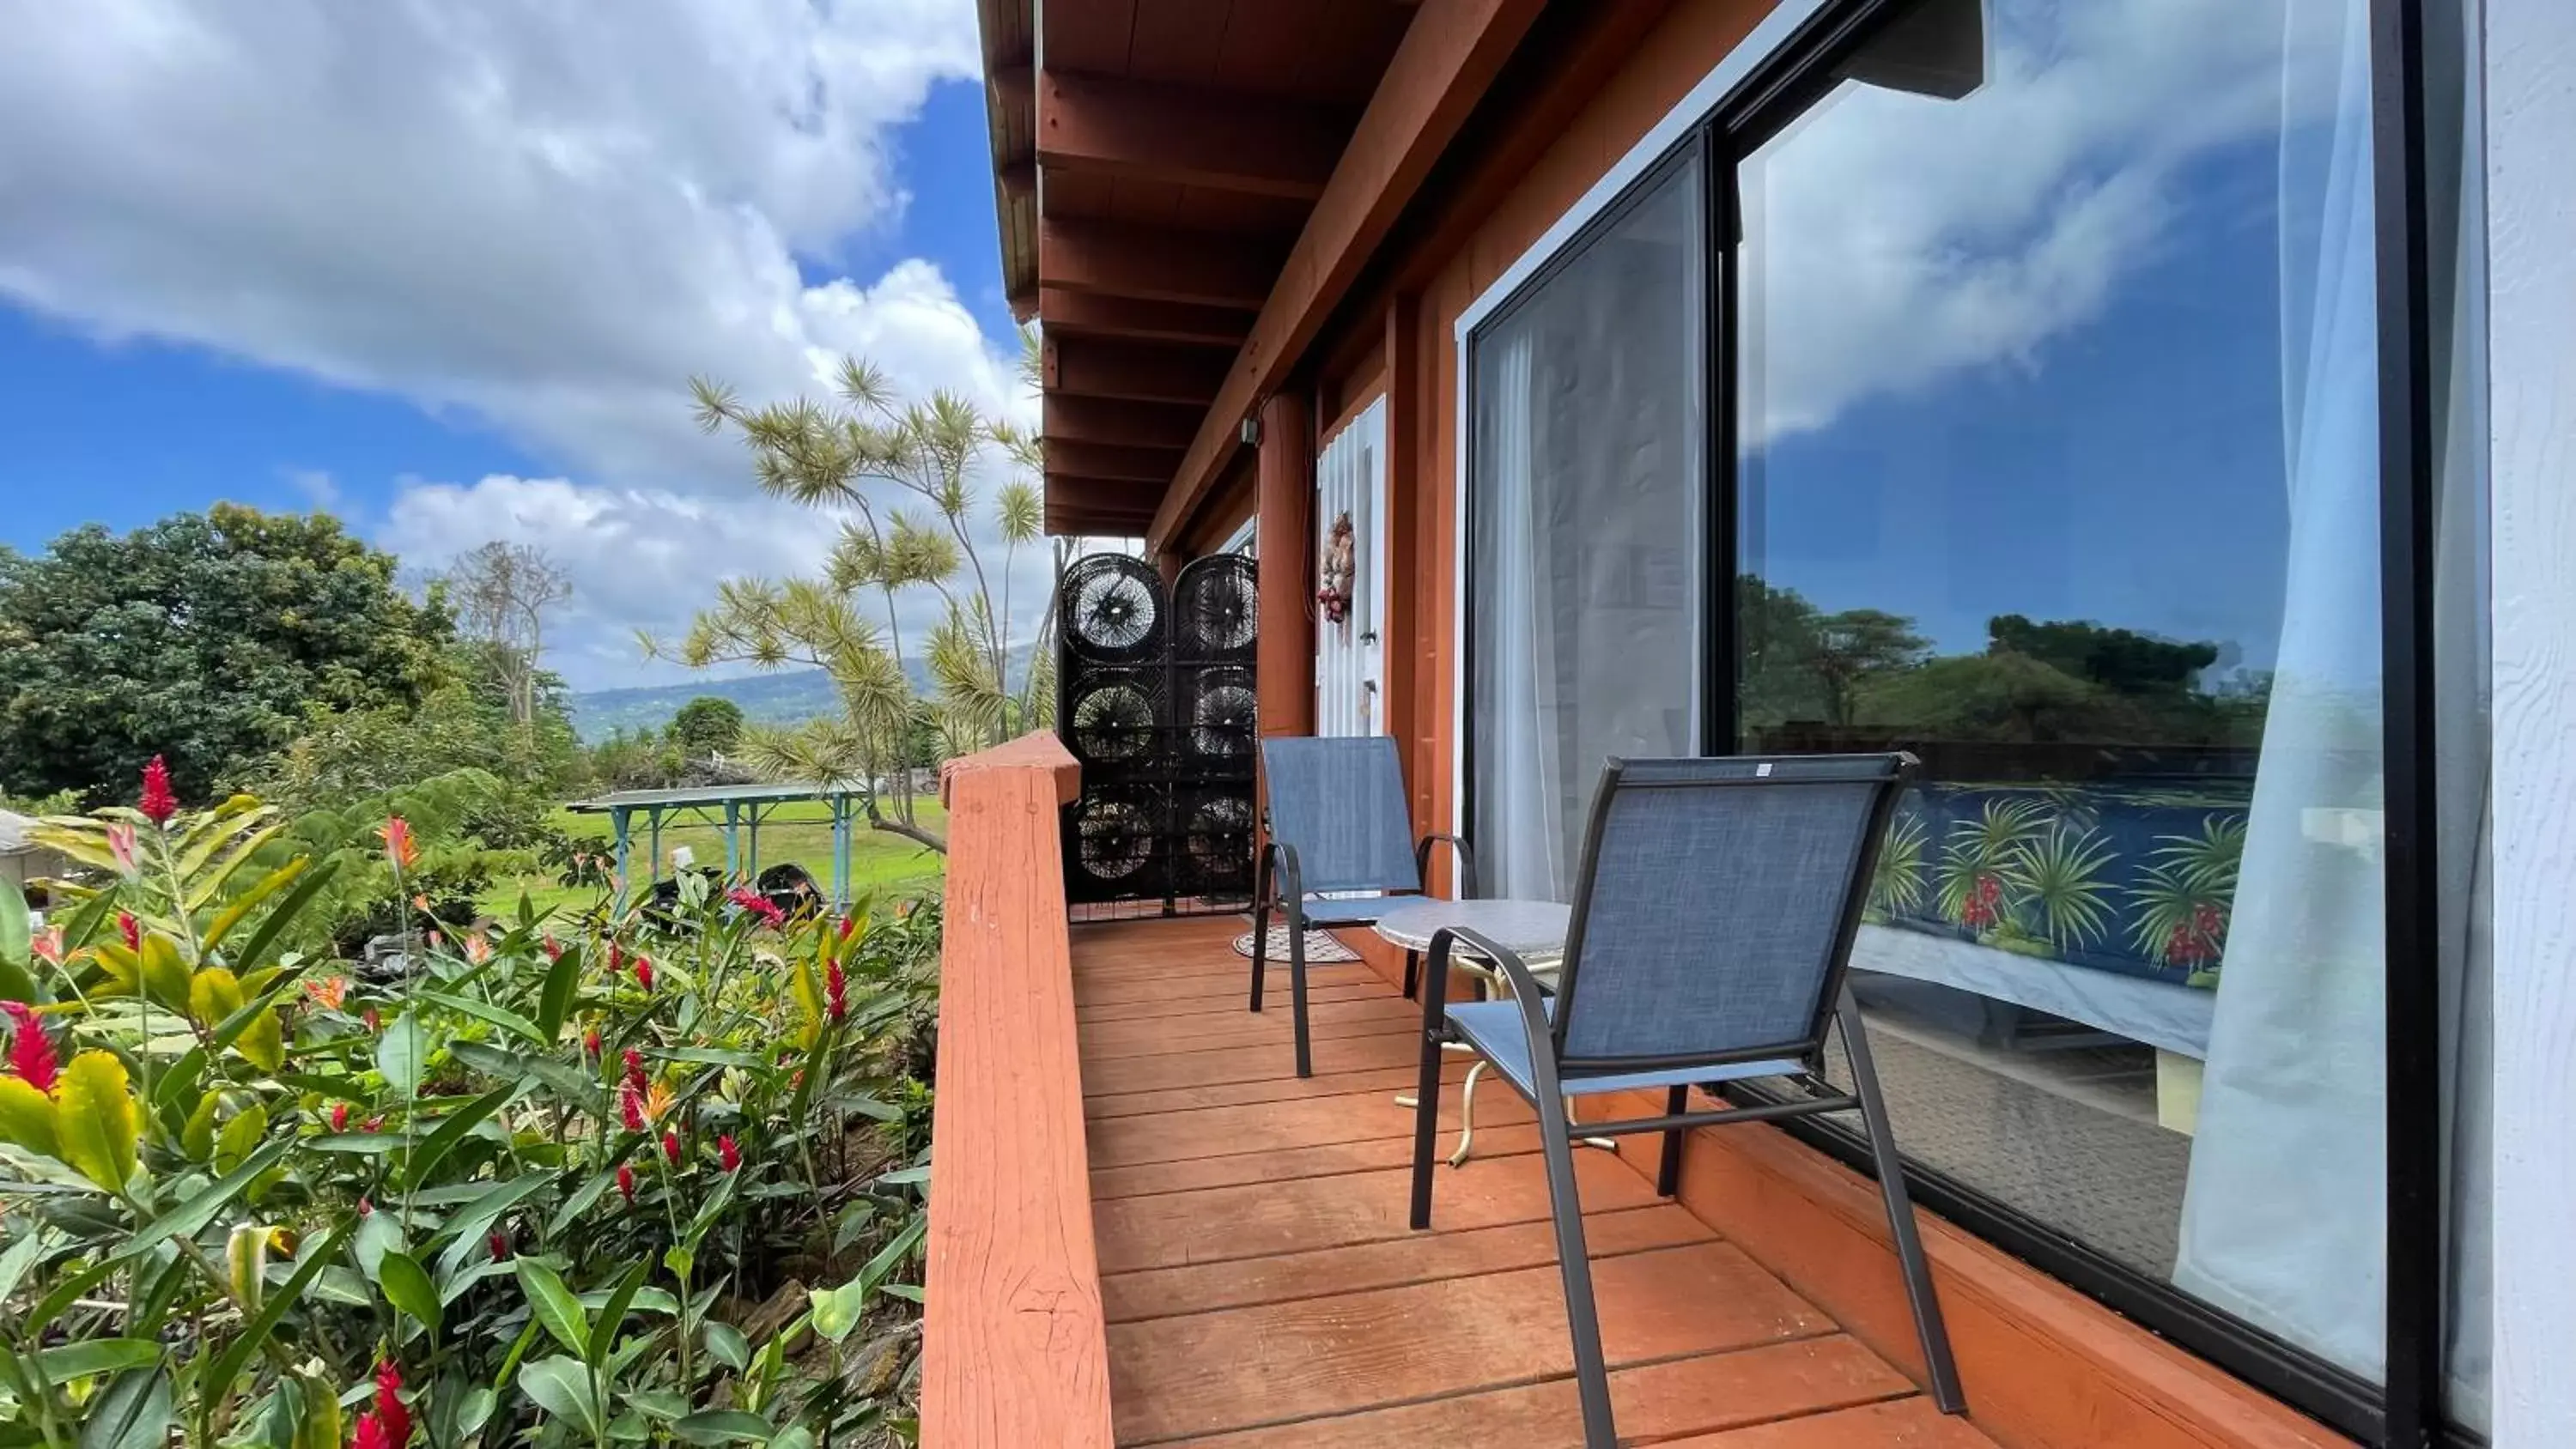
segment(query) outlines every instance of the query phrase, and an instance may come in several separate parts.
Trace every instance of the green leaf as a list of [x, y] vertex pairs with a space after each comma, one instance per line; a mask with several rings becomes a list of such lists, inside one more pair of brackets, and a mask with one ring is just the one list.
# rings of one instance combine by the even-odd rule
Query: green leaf
[[483, 1121], [526, 1088], [527, 1084], [522, 1081], [494, 1089], [448, 1115], [413, 1154], [409, 1165], [408, 1182], [415, 1188], [426, 1182], [436, 1167]]
[[60, 1159], [61, 1151], [56, 1129], [57, 1111], [55, 1103], [31, 1084], [16, 1076], [0, 1076], [0, 1141], [9, 1142], [45, 1157]]
[[271, 1294], [196, 1387], [204, 1402], [222, 1403], [251, 1355], [259, 1351], [282, 1318], [296, 1305], [309, 1285], [336, 1256], [353, 1231], [353, 1224], [343, 1221], [321, 1244], [313, 1245], [284, 1284]]
[[577, 999], [584, 953], [577, 947], [566, 948], [551, 965], [541, 993], [537, 1026], [542, 1036], [542, 1044], [551, 1045], [558, 1039], [563, 1025]]
[[521, 1014], [465, 996], [419, 988], [414, 993], [416, 997], [503, 1028], [541, 1047], [555, 1045], [555, 1037], [541, 1031], [537, 1024]]
[[135, 1168], [139, 1124], [124, 1065], [111, 1053], [96, 1050], [81, 1053], [62, 1071], [55, 1089], [55, 1130], [62, 1160], [111, 1193], [121, 1193]]
[[28, 1339], [36, 1339], [69, 1307], [121, 1265], [113, 1257], [103, 1257], [95, 1262], [64, 1275], [29, 1312], [19, 1331]]
[[283, 1024], [274, 1009], [262, 1009], [253, 1013], [232, 1043], [241, 1056], [265, 1073], [274, 1073], [282, 1069], [284, 1061]]
[[217, 1133], [212, 1161], [217, 1170], [228, 1173], [257, 1149], [267, 1133], [268, 1113], [264, 1107], [255, 1103], [238, 1114]]
[[312, 863], [311, 857], [298, 856], [260, 880], [230, 901], [214, 916], [200, 938], [200, 951], [210, 952], [264, 900], [302, 874]]
[[893, 1270], [916, 1249], [926, 1235], [928, 1218], [926, 1213], [915, 1216], [906, 1228], [886, 1244], [861, 1270], [856, 1281], [871, 1291], [890, 1277]]
[[165, 1449], [170, 1428], [174, 1426], [172, 1385], [165, 1371], [156, 1368], [130, 1370], [116, 1379], [84, 1409], [79, 1449]]
[[277, 938], [333, 877], [339, 869], [339, 861], [332, 860], [307, 873], [255, 930], [240, 952], [231, 958], [235, 964], [245, 969], [261, 964]]
[[590, 1337], [590, 1324], [578, 1302], [552, 1269], [536, 1259], [523, 1257], [514, 1261], [514, 1269], [535, 1314], [557, 1341], [577, 1356], [587, 1351]]
[[197, 1106], [190, 1114], [181, 1130], [180, 1139], [183, 1150], [190, 1159], [198, 1161], [211, 1161], [214, 1149], [214, 1136], [223, 1095], [220, 1090], [210, 1090], [202, 1095]]
[[49, 1384], [63, 1385], [80, 1378], [157, 1365], [162, 1360], [163, 1346], [156, 1341], [125, 1338], [105, 1338], [72, 1343], [39, 1351], [32, 1356], [32, 1362]]
[[632, 1266], [601, 1311], [601, 1316], [591, 1329], [587, 1351], [587, 1361], [594, 1369], [605, 1362], [637, 1292], [642, 1286], [649, 1269], [649, 1263], [640, 1261]]
[[406, 1249], [402, 1226], [393, 1213], [379, 1208], [360, 1219], [354, 1246], [354, 1255], [362, 1272], [371, 1281], [379, 1279], [382, 1260], [386, 1255]]
[[411, 1140], [408, 1134], [400, 1132], [350, 1132], [321, 1135], [304, 1140], [307, 1147], [317, 1151], [363, 1156], [377, 1156], [388, 1155], [409, 1144]]
[[594, 1174], [562, 1204], [548, 1225], [549, 1237], [562, 1234], [598, 1201], [613, 1184], [615, 1167], [613, 1162], [608, 1168]]
[[656, 1059], [752, 1069], [758, 1069], [768, 1064], [759, 1054], [718, 1048], [678, 1046], [657, 1049], [649, 1054]]
[[4, 1252], [0, 1252], [0, 1302], [7, 1302], [15, 1293], [48, 1241], [49, 1235], [41, 1227], [15, 1233], [14, 1239]]
[[407, 1013], [387, 1025], [376, 1051], [376, 1065], [392, 1092], [406, 1096], [416, 1093], [429, 1049], [428, 1037], [416, 1013]]
[[893, 1186], [927, 1184], [930, 1177], [930, 1168], [928, 1164], [922, 1164], [881, 1175], [874, 1180], [880, 1185]]
[[835, 1288], [809, 1290], [812, 1326], [819, 1335], [836, 1344], [844, 1340], [857, 1324], [868, 1292], [858, 1279]]
[[175, 1012], [185, 1014], [189, 1011], [193, 980], [174, 940], [156, 933], [144, 935], [139, 955], [141, 983], [150, 999]]
[[[22, 974], [31, 960], [32, 923], [23, 892], [14, 890], [0, 891], [0, 961], [18, 967]], [[12, 995], [5, 998], [33, 1002], [33, 993], [25, 996]]]
[[205, 1228], [223, 1208], [244, 1192], [252, 1182], [292, 1148], [291, 1140], [282, 1139], [269, 1143], [175, 1209], [150, 1222], [116, 1251], [115, 1260], [130, 1260], [171, 1237], [192, 1237]]
[[542, 1173], [528, 1173], [499, 1184], [451, 1217], [443, 1229], [452, 1239], [439, 1258], [439, 1273], [449, 1277], [461, 1270], [466, 1256], [483, 1248], [483, 1235], [503, 1213], [550, 1184], [552, 1176]]
[[709, 1410], [689, 1415], [673, 1425], [672, 1432], [686, 1442], [697, 1445], [715, 1445], [744, 1440], [767, 1443], [777, 1431], [768, 1421], [756, 1415], [737, 1410]]
[[590, 1439], [596, 1440], [604, 1430], [602, 1410], [594, 1394], [588, 1368], [577, 1359], [556, 1356], [525, 1364], [519, 1371], [518, 1386], [546, 1412], [577, 1424]]
[[704, 1326], [704, 1339], [710, 1355], [738, 1374], [744, 1372], [749, 1364], [751, 1351], [747, 1338], [737, 1329], [728, 1324], [710, 1319]]
[[422, 1324], [434, 1337], [439, 1331], [442, 1321], [442, 1307], [439, 1295], [426, 1270], [408, 1254], [389, 1250], [379, 1259], [377, 1280], [388, 1302], [396, 1309]]
[[467, 1393], [457, 1409], [456, 1420], [456, 1432], [459, 1439], [471, 1437], [487, 1423], [497, 1405], [497, 1396], [489, 1386], [477, 1385]]

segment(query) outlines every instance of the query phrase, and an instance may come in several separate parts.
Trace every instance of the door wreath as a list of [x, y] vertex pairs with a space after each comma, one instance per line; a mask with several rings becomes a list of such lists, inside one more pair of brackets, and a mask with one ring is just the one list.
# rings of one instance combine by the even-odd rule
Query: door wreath
[[1355, 530], [1349, 512], [1345, 511], [1337, 516], [1328, 535], [1319, 572], [1321, 581], [1316, 597], [1323, 619], [1347, 629], [1355, 582], [1356, 554]]

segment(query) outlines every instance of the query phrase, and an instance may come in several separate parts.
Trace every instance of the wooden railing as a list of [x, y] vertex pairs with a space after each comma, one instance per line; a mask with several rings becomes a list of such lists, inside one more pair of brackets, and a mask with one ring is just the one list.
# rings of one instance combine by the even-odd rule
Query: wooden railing
[[930, 1203], [920, 1436], [924, 1449], [1106, 1449], [1113, 1443], [1104, 1324], [1092, 1224], [1059, 831], [1059, 810], [1078, 789], [1078, 766], [1051, 735], [1039, 734], [951, 763], [943, 777], [949, 832]]

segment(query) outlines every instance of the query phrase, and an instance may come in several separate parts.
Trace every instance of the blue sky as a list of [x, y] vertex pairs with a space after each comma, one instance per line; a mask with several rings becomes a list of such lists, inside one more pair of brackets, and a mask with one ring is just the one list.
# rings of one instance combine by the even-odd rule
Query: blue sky
[[576, 590], [554, 664], [582, 688], [674, 678], [634, 648], [636, 628], [675, 633], [724, 577], [793, 575], [817, 566], [837, 526], [756, 494], [735, 443], [701, 436], [689, 420], [687, 380], [705, 372], [757, 402], [825, 391], [820, 376], [843, 352], [869, 356], [909, 392], [955, 389], [995, 414], [1032, 421], [1001, 286], [972, 0], [634, 0], [620, 28], [501, 0], [346, 6], [331, 0], [133, 0], [24, 37], [0, 56], [0, 492], [0, 542], [27, 551], [84, 522], [125, 529], [218, 500], [332, 512], [421, 572], [492, 538], [545, 545], [573, 572]]

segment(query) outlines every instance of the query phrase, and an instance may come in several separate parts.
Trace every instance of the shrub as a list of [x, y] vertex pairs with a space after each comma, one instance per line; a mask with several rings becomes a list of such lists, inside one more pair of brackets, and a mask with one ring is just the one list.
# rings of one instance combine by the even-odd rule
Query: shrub
[[[523, 904], [514, 921], [450, 931], [403, 919], [427, 945], [399, 978], [373, 983], [284, 944], [349, 863], [344, 853], [271, 861], [285, 827], [250, 798], [175, 816], [147, 791], [146, 808], [48, 822], [48, 840], [98, 873], [42, 938], [0, 891], [0, 980], [13, 1062], [0, 1094], [0, 1442], [40, 1444], [312, 1445], [366, 1444], [873, 1443], [908, 1436], [919, 1292], [903, 1282], [922, 1240], [937, 907], [784, 922], [757, 897], [690, 888], [666, 930], [603, 903], [595, 925], [561, 937]], [[423, 856], [407, 820], [380, 821], [376, 856], [396, 902], [409, 902]]]

